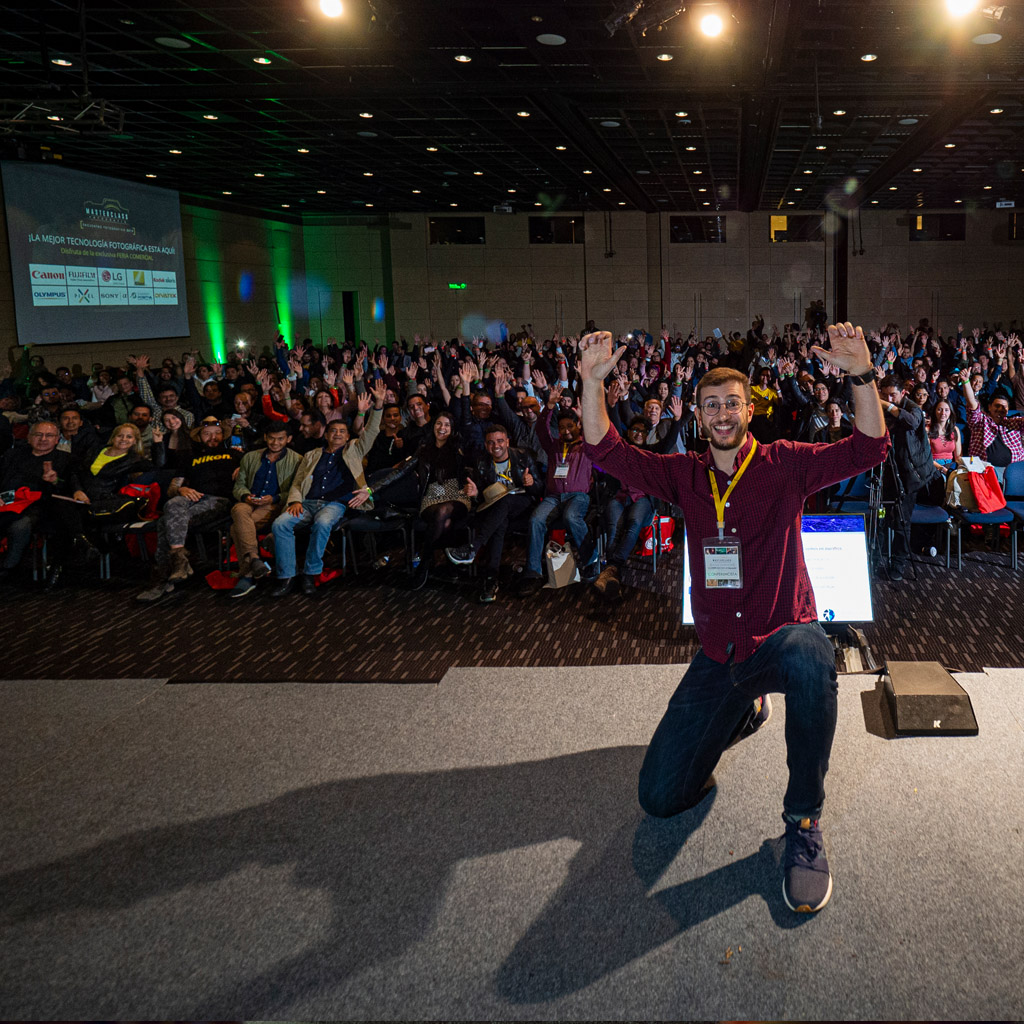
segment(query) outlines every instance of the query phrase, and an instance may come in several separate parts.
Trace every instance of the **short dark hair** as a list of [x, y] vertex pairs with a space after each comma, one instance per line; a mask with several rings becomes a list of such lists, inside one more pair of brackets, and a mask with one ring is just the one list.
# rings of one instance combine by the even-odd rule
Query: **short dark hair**
[[485, 440], [489, 435], [500, 432], [506, 434], [504, 435], [509, 436], [509, 432], [505, 426], [499, 423], [491, 423], [484, 430], [483, 435]]
[[281, 421], [269, 420], [263, 431], [264, 436], [274, 435], [283, 433], [290, 434], [287, 424]]
[[324, 415], [318, 410], [304, 409], [302, 416], [307, 417], [319, 424], [326, 427], [327, 421]]
[[157, 395], [167, 392], [173, 392], [177, 398], [179, 394], [178, 390], [173, 384], [167, 383], [157, 388]]
[[902, 390], [902, 383], [897, 376], [891, 374], [884, 377], [877, 385], [879, 391], [892, 387], [898, 390]]
[[557, 422], [560, 423], [564, 420], [570, 420], [573, 422], [579, 422], [577, 415], [571, 409], [567, 409], [560, 412], [557, 417]]
[[631, 432], [634, 427], [641, 426], [645, 431], [645, 433], [650, 429], [646, 419], [641, 416], [634, 416], [629, 422], [627, 426], [627, 432]]
[[[382, 418], [384, 413], [391, 409], [397, 409], [401, 412], [401, 406], [396, 403], [385, 403], [381, 409]], [[423, 397], [421, 396], [414, 396], [417, 397]]]
[[153, 412], [148, 404], [142, 401], [136, 401], [132, 406], [130, 411], [133, 412], [137, 409], [142, 408], [146, 409], [149, 413]]

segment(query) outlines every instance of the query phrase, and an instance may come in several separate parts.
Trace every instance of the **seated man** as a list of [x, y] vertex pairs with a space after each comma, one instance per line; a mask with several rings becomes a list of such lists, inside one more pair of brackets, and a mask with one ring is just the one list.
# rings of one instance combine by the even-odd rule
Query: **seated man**
[[41, 530], [50, 535], [52, 552], [50, 572], [47, 577], [47, 586], [52, 587], [57, 582], [62, 566], [72, 553], [72, 542], [82, 532], [77, 506], [53, 496], [59, 495], [85, 502], [89, 500], [81, 488], [71, 455], [57, 449], [58, 424], [40, 420], [29, 428], [28, 444], [20, 444], [7, 451], [0, 460], [0, 492], [15, 492], [21, 487], [40, 494], [39, 498], [20, 510], [0, 510], [0, 537], [6, 536], [8, 544], [6, 555], [0, 565], [0, 580], [6, 579], [19, 564], [28, 546], [34, 531]]
[[287, 508], [273, 523], [277, 585], [269, 594], [275, 598], [283, 597], [291, 591], [296, 569], [295, 528], [311, 524], [311, 531], [303, 568], [302, 591], [309, 596], [315, 593], [316, 579], [323, 570], [323, 556], [333, 528], [345, 514], [347, 508], [372, 507], [371, 494], [364, 477], [363, 459], [378, 435], [386, 388], [384, 380], [377, 380], [372, 390], [374, 407], [361, 436], [351, 441], [348, 426], [342, 421], [332, 421], [327, 427], [324, 447], [311, 450], [303, 458], [297, 469], [287, 496]]
[[186, 580], [193, 572], [185, 546], [189, 525], [198, 516], [226, 513], [230, 507], [233, 484], [238, 472], [240, 454], [224, 447], [222, 427], [214, 416], [202, 420], [197, 445], [183, 456], [184, 475], [172, 479], [163, 513], [158, 522], [158, 539], [154, 565], [149, 587], [137, 596], [137, 601], [152, 602], [173, 591], [175, 583]]
[[57, 447], [61, 451], [69, 452], [76, 460], [93, 447], [99, 439], [97, 432], [92, 424], [84, 420], [79, 409], [72, 407], [64, 410], [61, 414], [59, 423], [61, 434]]
[[269, 420], [264, 432], [265, 448], [248, 452], [242, 457], [233, 492], [236, 503], [231, 510], [232, 521], [231, 536], [237, 556], [238, 580], [231, 593], [232, 598], [243, 597], [255, 588], [255, 580], [270, 574], [271, 569], [259, 557], [258, 533], [260, 528], [273, 521], [280, 514], [282, 496], [288, 493], [297, 469], [302, 460], [300, 455], [287, 447], [289, 436], [287, 424]]
[[506, 427], [493, 423], [485, 430], [484, 441], [486, 455], [476, 460], [473, 470], [473, 490], [484, 497], [471, 520], [476, 534], [471, 544], [446, 549], [447, 558], [455, 564], [471, 564], [482, 550], [487, 550], [483, 583], [479, 599], [482, 604], [494, 601], [498, 587], [498, 576], [505, 536], [509, 523], [532, 507], [543, 492], [543, 485], [530, 454], [522, 449], [510, 448]]
[[520, 590], [521, 596], [532, 596], [543, 587], [543, 551], [551, 522], [561, 516], [575, 545], [581, 567], [594, 562], [597, 554], [588, 543], [588, 531], [585, 519], [590, 504], [591, 460], [583, 451], [580, 422], [574, 412], [560, 412], [558, 419], [559, 443], [551, 436], [549, 428], [551, 416], [561, 397], [562, 387], [556, 384], [549, 393], [546, 408], [539, 421], [537, 433], [548, 454], [548, 469], [545, 487], [546, 495], [531, 517], [528, 559]]

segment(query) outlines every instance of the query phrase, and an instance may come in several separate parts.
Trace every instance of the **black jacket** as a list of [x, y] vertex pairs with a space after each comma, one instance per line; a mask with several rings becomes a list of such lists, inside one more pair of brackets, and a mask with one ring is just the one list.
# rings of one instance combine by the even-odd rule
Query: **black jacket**
[[93, 502], [115, 495], [125, 486], [131, 482], [134, 475], [153, 469], [152, 463], [131, 451], [103, 465], [97, 474], [92, 473], [91, 466], [97, 456], [108, 447], [100, 441], [87, 451], [78, 465], [78, 474], [83, 490]]
[[[510, 472], [514, 489], [524, 489], [529, 496], [536, 499], [543, 497], [545, 488], [545, 474], [539, 470], [531, 454], [524, 449], [509, 447]], [[481, 495], [485, 487], [498, 482], [494, 463], [489, 455], [478, 456], [471, 468], [471, 475]], [[528, 470], [533, 479], [533, 484], [528, 488], [523, 483], [524, 473]]]
[[903, 486], [907, 492], [919, 490], [930, 482], [940, 471], [935, 467], [924, 419], [924, 412], [917, 404], [904, 395], [897, 403], [898, 410], [895, 416], [886, 414], [886, 422], [892, 442], [892, 452]]

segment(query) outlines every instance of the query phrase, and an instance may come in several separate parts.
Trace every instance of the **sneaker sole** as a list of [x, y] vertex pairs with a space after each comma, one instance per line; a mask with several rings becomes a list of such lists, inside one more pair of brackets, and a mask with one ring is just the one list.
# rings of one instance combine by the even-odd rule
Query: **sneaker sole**
[[461, 559], [457, 558], [446, 549], [445, 553], [448, 560], [452, 565], [461, 566], [472, 564], [475, 558], [465, 559]]
[[229, 596], [232, 598], [238, 598], [246, 596], [255, 589], [255, 583], [250, 583], [248, 587], [241, 589], [237, 587], [233, 588]]
[[807, 904], [802, 904], [795, 906], [791, 903], [786, 892], [785, 881], [784, 879], [782, 888], [784, 901], [789, 909], [796, 913], [816, 913], [825, 907], [828, 903], [832, 894], [833, 888], [833, 882], [831, 874], [829, 874], [829, 881], [827, 890], [825, 896], [817, 906], [813, 907]]

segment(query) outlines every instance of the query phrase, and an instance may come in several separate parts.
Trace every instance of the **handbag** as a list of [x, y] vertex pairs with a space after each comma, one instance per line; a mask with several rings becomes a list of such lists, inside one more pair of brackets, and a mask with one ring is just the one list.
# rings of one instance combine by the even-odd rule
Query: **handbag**
[[950, 508], [961, 509], [966, 512], [978, 512], [977, 502], [968, 478], [972, 475], [970, 470], [962, 466], [957, 466], [949, 475], [946, 482], [945, 505]]
[[[658, 547], [658, 554], [671, 552], [674, 548], [672, 537], [674, 532], [675, 520], [668, 516], [657, 516], [659, 538]], [[654, 531], [652, 525], [645, 526], [640, 534], [641, 548], [641, 557], [652, 557], [654, 553]]]
[[30, 505], [41, 498], [42, 492], [34, 491], [25, 486], [18, 487], [9, 497], [11, 500], [4, 502], [0, 501], [0, 512], [21, 513]]
[[579, 581], [580, 577], [576, 565], [575, 558], [570, 547], [550, 540], [545, 547], [544, 554], [544, 560], [547, 579], [547, 586], [552, 589], [558, 589]]
[[1007, 503], [993, 466], [989, 465], [983, 472], [970, 472], [969, 477], [969, 483], [978, 507], [978, 511], [982, 513], [992, 513], [1005, 508]]

